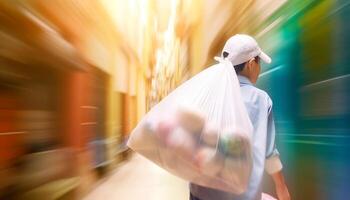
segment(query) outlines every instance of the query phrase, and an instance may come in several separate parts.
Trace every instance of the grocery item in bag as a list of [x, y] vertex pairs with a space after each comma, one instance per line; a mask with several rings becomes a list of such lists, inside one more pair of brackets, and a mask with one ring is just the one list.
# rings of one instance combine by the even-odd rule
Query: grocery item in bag
[[196, 161], [199, 168], [200, 172], [206, 175], [213, 176], [213, 177], [217, 175], [223, 167], [224, 163], [224, 159], [222, 155], [218, 152], [217, 152], [215, 148], [207, 147], [200, 147], [196, 153]]
[[205, 123], [205, 117], [201, 115], [199, 111], [194, 111], [194, 110], [190, 108], [186, 108], [180, 107], [177, 113], [177, 118], [179, 122], [180, 127], [181, 126], [188, 131], [193, 134], [201, 134], [203, 128]]
[[196, 144], [194, 139], [186, 130], [181, 127], [178, 127], [172, 131], [167, 140], [167, 146], [171, 149], [175, 151], [178, 155], [183, 156], [188, 158], [192, 156], [192, 155], [195, 150]]
[[219, 132], [218, 128], [212, 125], [208, 124], [207, 123], [201, 135], [201, 139], [202, 143], [211, 147], [216, 147], [218, 143], [219, 135], [218, 130]]

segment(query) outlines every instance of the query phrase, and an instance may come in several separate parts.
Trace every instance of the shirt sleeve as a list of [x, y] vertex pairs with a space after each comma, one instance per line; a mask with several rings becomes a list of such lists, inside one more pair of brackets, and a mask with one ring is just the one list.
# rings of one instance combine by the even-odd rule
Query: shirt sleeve
[[270, 98], [268, 99], [269, 107], [268, 111], [267, 128], [266, 148], [266, 151], [265, 169], [268, 174], [272, 174], [282, 170], [282, 164], [279, 157], [279, 153], [276, 147], [275, 142], [275, 127], [273, 115], [272, 106], [272, 102]]

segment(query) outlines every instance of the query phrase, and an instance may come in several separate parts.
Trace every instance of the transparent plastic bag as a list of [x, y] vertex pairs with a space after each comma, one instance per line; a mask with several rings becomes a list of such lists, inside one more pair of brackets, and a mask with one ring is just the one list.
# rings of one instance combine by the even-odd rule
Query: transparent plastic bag
[[196, 184], [238, 194], [244, 192], [247, 186], [252, 168], [251, 137], [253, 128], [241, 97], [240, 88], [237, 76], [232, 65], [229, 61], [220, 59], [218, 63], [204, 70], [178, 87], [149, 111], [132, 132], [128, 142], [128, 146], [139, 153], [173, 174]]

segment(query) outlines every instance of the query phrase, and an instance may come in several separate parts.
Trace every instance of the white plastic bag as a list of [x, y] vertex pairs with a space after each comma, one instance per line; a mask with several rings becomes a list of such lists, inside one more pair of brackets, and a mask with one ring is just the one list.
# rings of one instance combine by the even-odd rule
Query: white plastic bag
[[248, 183], [252, 166], [251, 147], [251, 136], [253, 128], [241, 97], [240, 88], [237, 76], [231, 63], [226, 60], [219, 59], [219, 63], [206, 69], [181, 85], [150, 110], [133, 131], [128, 142], [128, 146], [170, 172], [191, 182], [204, 186], [238, 194], [244, 192]]

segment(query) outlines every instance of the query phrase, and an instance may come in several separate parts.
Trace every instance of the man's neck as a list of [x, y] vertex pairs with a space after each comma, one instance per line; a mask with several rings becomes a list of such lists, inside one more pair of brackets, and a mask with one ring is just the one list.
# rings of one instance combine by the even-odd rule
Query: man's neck
[[238, 74], [238, 78], [240, 83], [249, 84], [250, 85], [254, 85], [250, 79], [248, 77], [241, 74]]

